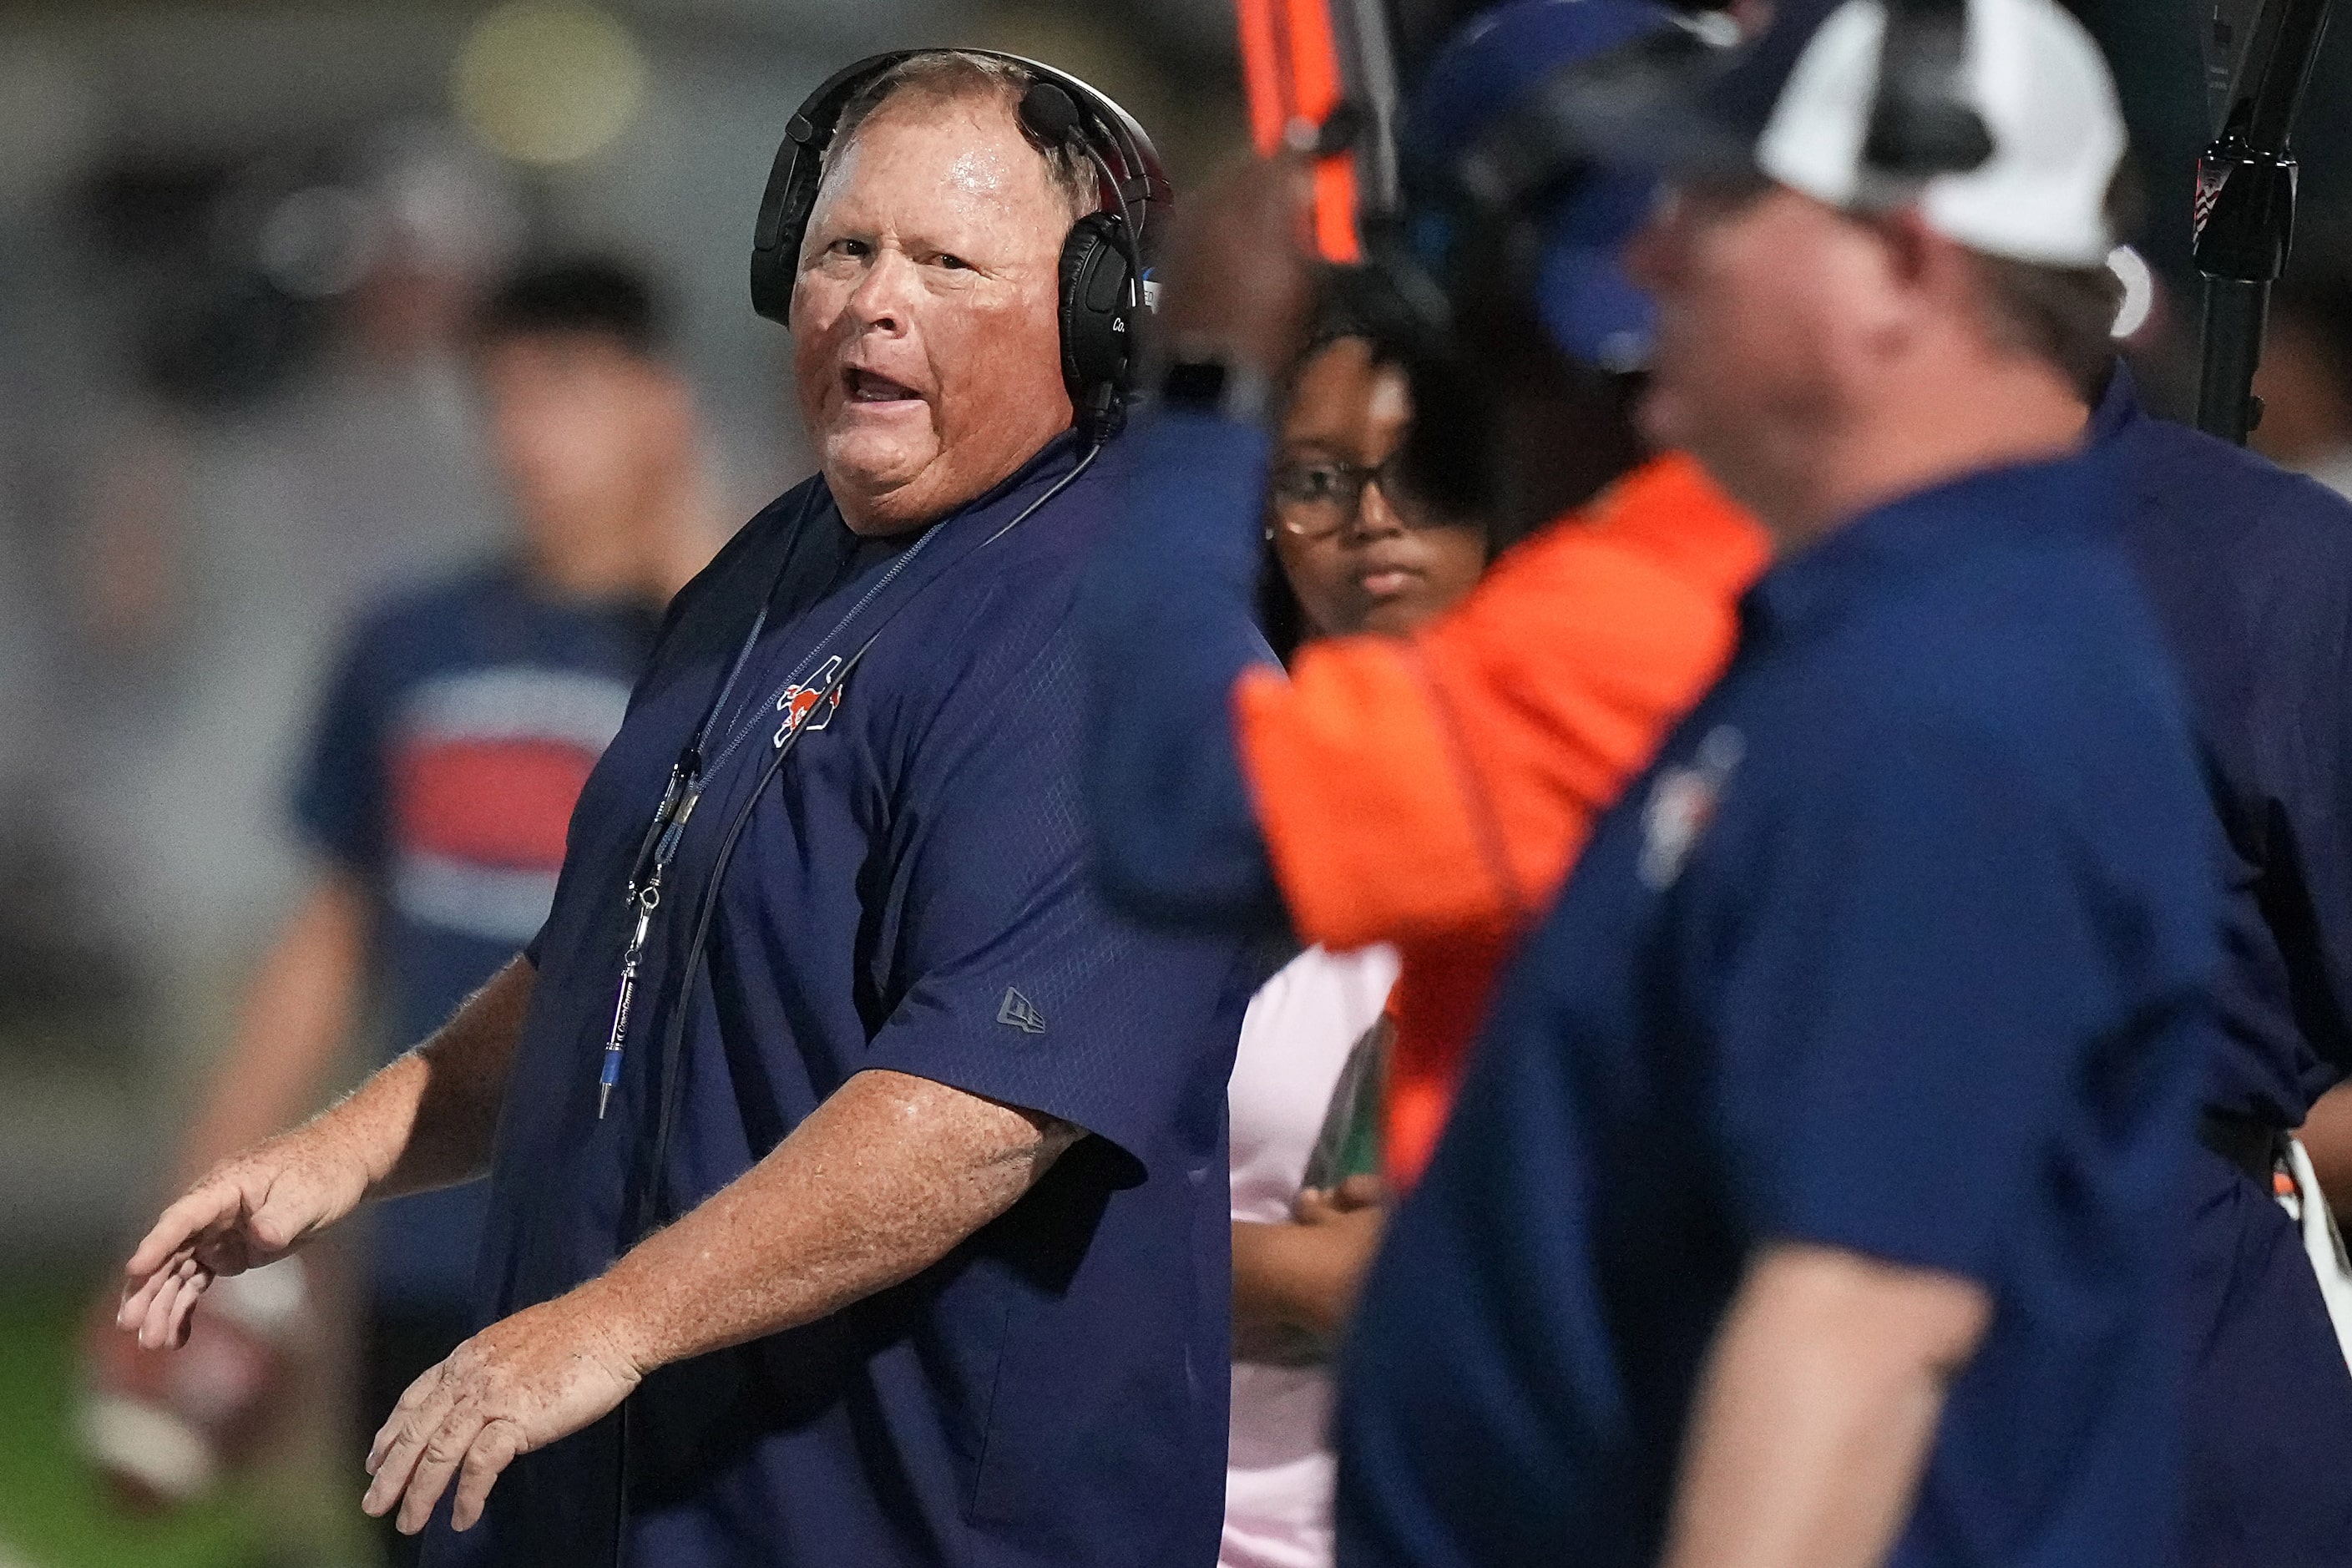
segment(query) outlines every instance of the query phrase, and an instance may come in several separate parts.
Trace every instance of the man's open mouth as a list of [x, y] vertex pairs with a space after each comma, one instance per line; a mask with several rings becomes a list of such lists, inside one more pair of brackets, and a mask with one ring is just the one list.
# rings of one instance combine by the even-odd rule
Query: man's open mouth
[[919, 400], [919, 394], [902, 384], [873, 372], [854, 368], [844, 370], [844, 383], [851, 401], [857, 403], [877, 403]]

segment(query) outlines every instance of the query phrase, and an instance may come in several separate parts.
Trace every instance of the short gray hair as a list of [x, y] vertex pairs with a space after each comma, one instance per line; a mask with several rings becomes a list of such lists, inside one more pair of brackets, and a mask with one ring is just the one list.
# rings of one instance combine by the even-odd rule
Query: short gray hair
[[2118, 275], [2105, 266], [2078, 268], [2041, 266], [2004, 258], [1977, 257], [1983, 289], [1988, 326], [1994, 340], [2009, 349], [2038, 358], [2061, 372], [2086, 400], [2095, 401], [2111, 373], [2117, 348], [2112, 334], [2122, 302], [2124, 285]]
[[[2056, 267], [1978, 254], [1988, 331], [2003, 346], [2041, 359], [2064, 374], [2087, 401], [2095, 403], [2111, 374], [2118, 346], [2113, 336], [2126, 289], [2120, 276], [2106, 265], [2081, 268]], [[2109, 231], [2120, 238], [2139, 229], [2146, 205], [2137, 159], [2126, 153], [2111, 180], [2105, 202]]]
[[844, 105], [821, 165], [828, 173], [834, 160], [871, 116], [892, 99], [911, 93], [939, 103], [992, 98], [1011, 111], [1024, 137], [1045, 159], [1051, 185], [1066, 202], [1072, 222], [1098, 208], [1101, 200], [1095, 164], [1075, 133], [1060, 142], [1046, 142], [1019, 113], [1022, 100], [1038, 79], [1027, 68], [1011, 60], [972, 51], [944, 49], [919, 51], [884, 69], [858, 89]]

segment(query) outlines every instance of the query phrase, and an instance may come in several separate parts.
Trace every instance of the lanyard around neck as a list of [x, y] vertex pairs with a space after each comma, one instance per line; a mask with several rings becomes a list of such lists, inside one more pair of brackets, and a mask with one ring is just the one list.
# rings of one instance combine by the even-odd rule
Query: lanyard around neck
[[[735, 725], [715, 758], [706, 766], [701, 755], [703, 742], [755, 648], [793, 556], [789, 549], [728, 674], [672, 770], [633, 868], [625, 896], [636, 916], [625, 948], [612, 1023], [600, 1061], [597, 1119], [603, 1119], [620, 1070], [644, 945], [662, 898], [662, 882], [709, 777], [761, 722], [766, 703]], [[774, 754], [744, 806], [756, 800], [816, 714], [825, 710], [890, 620], [919, 594], [925, 583], [899, 600], [828, 679], [815, 702], [790, 714], [776, 735]], [[786, 677], [772, 700], [780, 706], [822, 651], [865, 611], [943, 528], [935, 526], [896, 561]], [[994, 544], [1087, 472], [1102, 448], [1091, 447], [1071, 470], [967, 554]], [[707, 934], [713, 896], [744, 816], [740, 811], [725, 836], [701, 902], [687, 964], [690, 971]], [[794, 544], [805, 526], [810, 502], [804, 500]]]

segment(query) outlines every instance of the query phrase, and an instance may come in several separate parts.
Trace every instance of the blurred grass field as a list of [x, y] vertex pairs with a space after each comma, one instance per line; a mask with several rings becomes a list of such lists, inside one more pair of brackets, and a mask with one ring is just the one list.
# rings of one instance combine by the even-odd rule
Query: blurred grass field
[[41, 1286], [20, 1284], [0, 1292], [0, 1568], [352, 1568], [370, 1560], [356, 1510], [357, 1488], [338, 1500], [299, 1464], [230, 1485], [216, 1497], [159, 1519], [132, 1518], [114, 1504], [101, 1479], [76, 1453], [71, 1436], [77, 1331], [86, 1301], [77, 1278]]

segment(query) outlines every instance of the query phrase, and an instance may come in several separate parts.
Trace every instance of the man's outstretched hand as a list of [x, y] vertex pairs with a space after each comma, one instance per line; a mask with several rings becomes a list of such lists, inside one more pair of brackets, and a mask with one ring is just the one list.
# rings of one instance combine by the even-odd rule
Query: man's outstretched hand
[[455, 1480], [452, 1524], [462, 1531], [476, 1522], [499, 1476], [517, 1458], [581, 1431], [619, 1405], [651, 1369], [806, 1323], [915, 1276], [1013, 1205], [1086, 1132], [1055, 1118], [889, 1069], [856, 1073], [745, 1174], [623, 1256], [608, 1271], [555, 1300], [518, 1311], [467, 1341], [409, 1387], [372, 1446], [364, 1510], [380, 1518], [394, 1511], [403, 1532], [420, 1531]]
[[338, 1148], [331, 1135], [314, 1126], [277, 1137], [222, 1162], [163, 1212], [125, 1265], [126, 1282], [115, 1321], [148, 1350], [185, 1343], [195, 1305], [215, 1279], [266, 1265], [289, 1253], [357, 1206], [367, 1188], [367, 1173], [362, 1163]]
[[496, 1479], [513, 1459], [584, 1428], [622, 1403], [644, 1374], [617, 1342], [613, 1310], [597, 1300], [593, 1284], [499, 1321], [470, 1339], [411, 1384], [373, 1441], [366, 1466], [373, 1479], [362, 1505], [366, 1513], [382, 1518], [398, 1505], [397, 1529], [413, 1535], [424, 1528], [439, 1499], [456, 1478], [452, 1525], [461, 1531], [478, 1521]]

